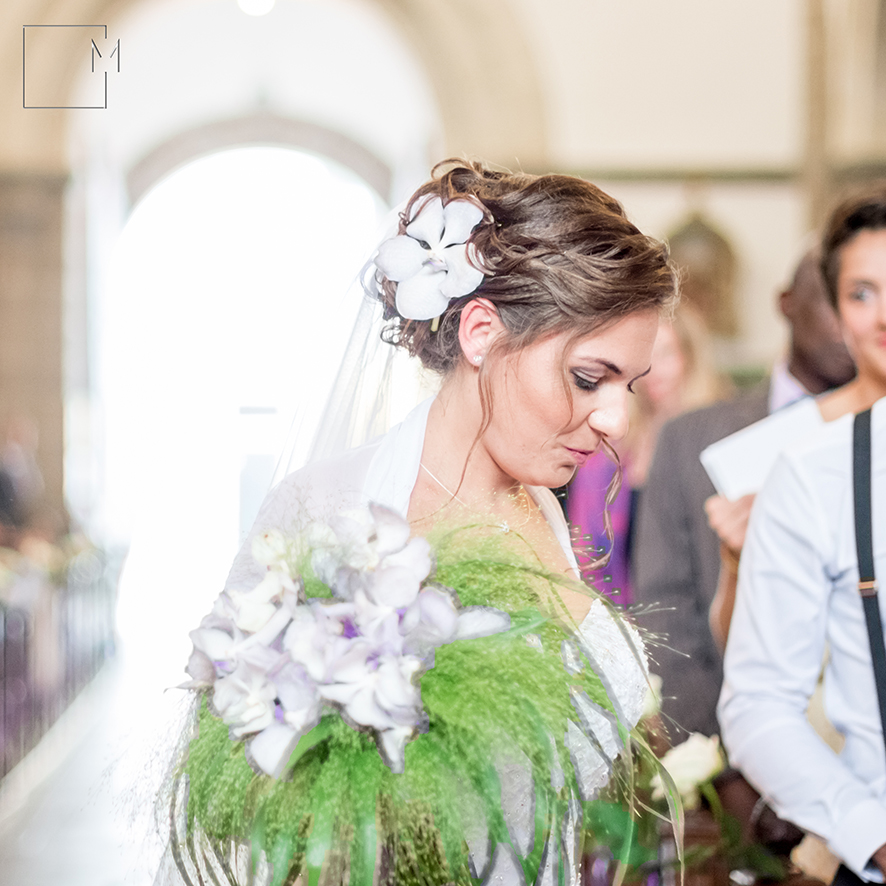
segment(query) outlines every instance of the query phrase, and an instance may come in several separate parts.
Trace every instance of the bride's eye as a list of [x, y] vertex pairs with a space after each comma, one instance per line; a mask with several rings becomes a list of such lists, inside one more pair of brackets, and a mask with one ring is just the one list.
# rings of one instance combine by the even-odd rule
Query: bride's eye
[[599, 387], [599, 380], [595, 380], [587, 378], [576, 372], [572, 372], [576, 387], [583, 391], [592, 392], [597, 391]]

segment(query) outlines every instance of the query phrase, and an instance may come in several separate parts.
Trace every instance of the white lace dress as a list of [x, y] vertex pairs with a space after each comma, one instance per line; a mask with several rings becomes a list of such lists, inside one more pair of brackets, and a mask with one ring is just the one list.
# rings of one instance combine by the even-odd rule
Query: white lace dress
[[[295, 535], [310, 521], [375, 501], [405, 515], [418, 476], [431, 398], [418, 406], [398, 425], [381, 438], [330, 460], [315, 462], [287, 476], [266, 498], [254, 525], [233, 564], [226, 583], [226, 590], [250, 591], [262, 579], [263, 569], [250, 554], [254, 537], [272, 528]], [[602, 680], [621, 724], [630, 729], [639, 721], [647, 692], [647, 667], [641, 639], [632, 628], [617, 624], [604, 604], [595, 600], [580, 628], [593, 658], [592, 665]], [[614, 761], [622, 749], [616, 718], [588, 700], [578, 712], [585, 728], [593, 731], [598, 742], [594, 745], [574, 723], [565, 739], [575, 765], [582, 799], [589, 800], [608, 782]], [[533, 831], [529, 766], [518, 760], [496, 761], [502, 781], [503, 805], [511, 838], [518, 849], [527, 852]], [[492, 865], [484, 832], [468, 836], [474, 869], [488, 871], [485, 882], [502, 886], [525, 886], [521, 867], [509, 847], [502, 845], [493, 850]], [[545, 488], [527, 486], [527, 492], [534, 498], [578, 575], [578, 568], [565, 519], [553, 492]], [[566, 884], [577, 883], [574, 816], [564, 826], [564, 855], [569, 861]], [[184, 886], [168, 852], [154, 886]], [[548, 853], [539, 875], [538, 886], [551, 886], [558, 881], [554, 853]]]

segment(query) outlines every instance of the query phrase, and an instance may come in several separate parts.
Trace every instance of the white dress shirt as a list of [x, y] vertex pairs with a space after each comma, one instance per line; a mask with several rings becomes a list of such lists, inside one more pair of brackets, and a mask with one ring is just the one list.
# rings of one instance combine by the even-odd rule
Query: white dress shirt
[[[858, 580], [852, 485], [852, 415], [824, 426], [814, 439], [781, 455], [755, 503], [741, 560], [737, 600], [724, 661], [725, 678], [719, 708], [723, 738], [732, 762], [758, 787], [779, 815], [824, 838], [833, 852], [858, 874], [881, 882], [879, 871], [869, 861], [874, 851], [886, 842], [886, 756]], [[886, 401], [877, 402], [872, 413], [874, 562], [881, 584], [886, 577]], [[804, 715], [817, 681], [826, 644], [831, 652], [825, 675], [825, 708], [831, 722], [847, 739], [839, 756], [817, 736]]]

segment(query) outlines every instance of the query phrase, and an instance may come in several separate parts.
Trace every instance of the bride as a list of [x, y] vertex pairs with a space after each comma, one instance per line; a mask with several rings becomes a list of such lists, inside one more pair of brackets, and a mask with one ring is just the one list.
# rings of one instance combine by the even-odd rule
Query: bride
[[[470, 535], [528, 563], [540, 608], [559, 623], [577, 627], [622, 727], [630, 730], [639, 719], [646, 690], [645, 661], [634, 629], [618, 627], [608, 609], [580, 586], [568, 525], [550, 488], [562, 487], [589, 458], [600, 457], [625, 433], [632, 385], [648, 371], [660, 315], [674, 302], [675, 277], [664, 246], [639, 232], [616, 201], [585, 180], [559, 175], [534, 176], [493, 171], [476, 162], [446, 161], [411, 198], [400, 218], [399, 233], [381, 244], [369, 269], [369, 289], [381, 300], [388, 322], [382, 337], [442, 376], [441, 390], [380, 439], [290, 474], [269, 494], [228, 578], [226, 595], [247, 594], [267, 576], [268, 565], [252, 556], [256, 541], [277, 531], [293, 536], [314, 521], [369, 505], [385, 508], [406, 519], [414, 535], [434, 537], [443, 527], [470, 527]], [[515, 766], [497, 761], [504, 812], [516, 851], [468, 836], [471, 875], [502, 883], [525, 883], [517, 824], [530, 785]], [[579, 787], [591, 794], [609, 777], [610, 766], [595, 774], [571, 746]], [[583, 758], [615, 756], [619, 728], [588, 745]], [[537, 865], [539, 883], [557, 876], [548, 854]], [[577, 859], [569, 858], [566, 882], [575, 882]], [[508, 801], [510, 782], [523, 784]], [[508, 609], [501, 599], [479, 600]]]

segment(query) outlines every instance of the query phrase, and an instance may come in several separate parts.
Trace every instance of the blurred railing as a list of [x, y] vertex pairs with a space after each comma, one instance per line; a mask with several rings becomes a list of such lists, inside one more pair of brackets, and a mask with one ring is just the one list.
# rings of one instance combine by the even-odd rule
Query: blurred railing
[[13, 573], [7, 572], [0, 602], [0, 776], [4, 776], [28, 753], [78, 694], [90, 681], [113, 651], [116, 572], [104, 554], [88, 549], [73, 556], [61, 575], [51, 576], [46, 570], [25, 565]]

